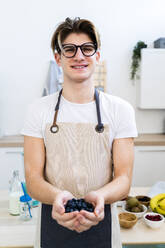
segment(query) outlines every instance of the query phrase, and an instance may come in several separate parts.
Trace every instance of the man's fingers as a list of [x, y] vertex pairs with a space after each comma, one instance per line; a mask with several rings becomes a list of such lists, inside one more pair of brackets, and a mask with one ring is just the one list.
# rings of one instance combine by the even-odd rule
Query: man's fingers
[[73, 212], [69, 213], [66, 213], [62, 214], [62, 215], [57, 212], [54, 211], [52, 214], [52, 217], [57, 220], [60, 221], [68, 221], [75, 218], [77, 216], [78, 212], [78, 211]]
[[103, 211], [104, 213], [104, 201], [103, 197], [97, 197], [96, 205], [94, 210], [94, 214], [98, 217]]
[[86, 195], [85, 200], [93, 204], [94, 208], [94, 214], [98, 217], [99, 217], [100, 213], [101, 215], [104, 210], [104, 197], [101, 195], [100, 195], [96, 192], [93, 191], [91, 192], [90, 193]]
[[82, 216], [78, 216], [80, 217], [77, 217], [77, 219], [81, 225], [85, 226], [86, 227], [90, 227], [98, 224], [99, 221], [97, 220], [91, 221], [88, 219]]
[[94, 208], [94, 213], [97, 218], [98, 216], [98, 218], [104, 214], [104, 205], [103, 207], [101, 203], [100, 205], [96, 205], [95, 210]]
[[81, 225], [75, 229], [76, 232], [81, 233], [81, 232], [89, 230], [91, 227], [91, 226], [88, 227]]
[[60, 194], [58, 195], [57, 195], [56, 199], [53, 205], [53, 210], [59, 213], [59, 214], [63, 214], [65, 211], [64, 204], [64, 200], [61, 196]]
[[73, 218], [73, 219], [66, 221], [58, 221], [59, 224], [72, 230], [74, 230], [74, 225], [76, 218]]
[[80, 213], [86, 218], [91, 221], [98, 222], [96, 221], [101, 221], [104, 217], [104, 211], [100, 212], [98, 216], [95, 215], [95, 213], [93, 213], [83, 210], [81, 210]]
[[56, 211], [60, 214], [64, 213], [65, 211], [64, 205], [66, 204], [68, 200], [72, 198], [72, 195], [68, 192], [62, 191], [64, 192], [62, 192], [58, 194], [57, 195], [55, 201], [53, 205], [55, 209], [55, 211]]
[[62, 205], [56, 204], [55, 209], [54, 207], [54, 211], [61, 215], [62, 214], [65, 212], [64, 206]]

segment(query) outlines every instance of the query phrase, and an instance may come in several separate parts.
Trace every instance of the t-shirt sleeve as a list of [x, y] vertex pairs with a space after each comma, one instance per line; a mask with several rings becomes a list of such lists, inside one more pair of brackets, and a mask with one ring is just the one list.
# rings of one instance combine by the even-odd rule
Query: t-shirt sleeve
[[30, 136], [34, 137], [43, 138], [42, 129], [42, 114], [41, 109], [37, 103], [36, 102], [31, 104], [28, 107], [27, 112], [25, 116], [24, 124], [22, 129], [21, 132], [22, 135]]
[[116, 131], [114, 139], [115, 138], [121, 138], [136, 137], [138, 136], [137, 131], [135, 117], [135, 112], [133, 108], [128, 102], [124, 101], [118, 106], [116, 113]]

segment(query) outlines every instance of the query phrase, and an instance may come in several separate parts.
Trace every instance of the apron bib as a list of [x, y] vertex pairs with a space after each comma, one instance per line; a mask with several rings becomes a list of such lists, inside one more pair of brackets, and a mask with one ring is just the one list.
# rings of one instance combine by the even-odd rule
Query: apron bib
[[[101, 123], [100, 109], [99, 104], [99, 93], [95, 90], [96, 109], [97, 111], [98, 125], [90, 123], [57, 123], [57, 115], [59, 107], [62, 90], [60, 90], [58, 101], [56, 105], [53, 125], [49, 124], [46, 125], [45, 134], [46, 157], [45, 176], [46, 180], [53, 185], [62, 190], [66, 190], [72, 193], [77, 198], [82, 198], [90, 191], [99, 189], [112, 180], [112, 163], [109, 139], [109, 126]], [[121, 248], [121, 243], [119, 237], [120, 233], [119, 224], [117, 218], [117, 214], [115, 211], [115, 204], [105, 205], [105, 218], [96, 226], [91, 227], [89, 230], [81, 233], [67, 229], [60, 225], [51, 217], [52, 205], [42, 204], [41, 209], [41, 222], [40, 245], [37, 247], [46, 248]]]

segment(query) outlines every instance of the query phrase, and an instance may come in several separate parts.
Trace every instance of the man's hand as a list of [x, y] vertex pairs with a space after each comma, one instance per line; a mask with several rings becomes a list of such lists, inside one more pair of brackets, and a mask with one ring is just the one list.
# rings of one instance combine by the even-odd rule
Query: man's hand
[[98, 191], [92, 191], [85, 196], [85, 201], [92, 203], [94, 207], [94, 211], [93, 213], [83, 210], [80, 211], [77, 216], [74, 224], [75, 230], [76, 231], [80, 233], [89, 229], [93, 226], [97, 225], [100, 221], [104, 219], [104, 199], [101, 195], [96, 192]]
[[56, 220], [58, 224], [59, 224], [71, 230], [75, 230], [74, 223], [78, 214], [78, 211], [73, 212], [69, 213], [65, 213], [65, 208], [64, 206], [67, 202], [69, 200], [75, 197], [69, 192], [67, 191], [60, 191], [56, 196], [53, 204], [52, 213], [52, 218]]

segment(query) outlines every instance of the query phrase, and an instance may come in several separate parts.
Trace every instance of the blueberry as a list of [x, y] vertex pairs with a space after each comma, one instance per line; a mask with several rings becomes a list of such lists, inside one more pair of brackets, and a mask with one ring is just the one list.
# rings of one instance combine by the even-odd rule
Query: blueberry
[[70, 208], [68, 207], [66, 207], [65, 210], [66, 213], [69, 213], [70, 212]]
[[87, 207], [90, 208], [94, 206], [92, 204], [87, 202]]
[[93, 208], [88, 208], [89, 213], [90, 212], [93, 212]]
[[86, 202], [82, 202], [82, 206], [83, 208], [87, 208], [87, 203]]
[[68, 207], [72, 206], [72, 200], [68, 200], [67, 205]]
[[87, 210], [85, 211], [93, 212], [94, 210], [94, 208], [92, 204], [87, 202], [82, 198], [78, 199], [72, 198], [74, 199], [68, 200], [68, 201], [66, 205], [65, 206], [65, 211], [66, 213], [76, 211]]

